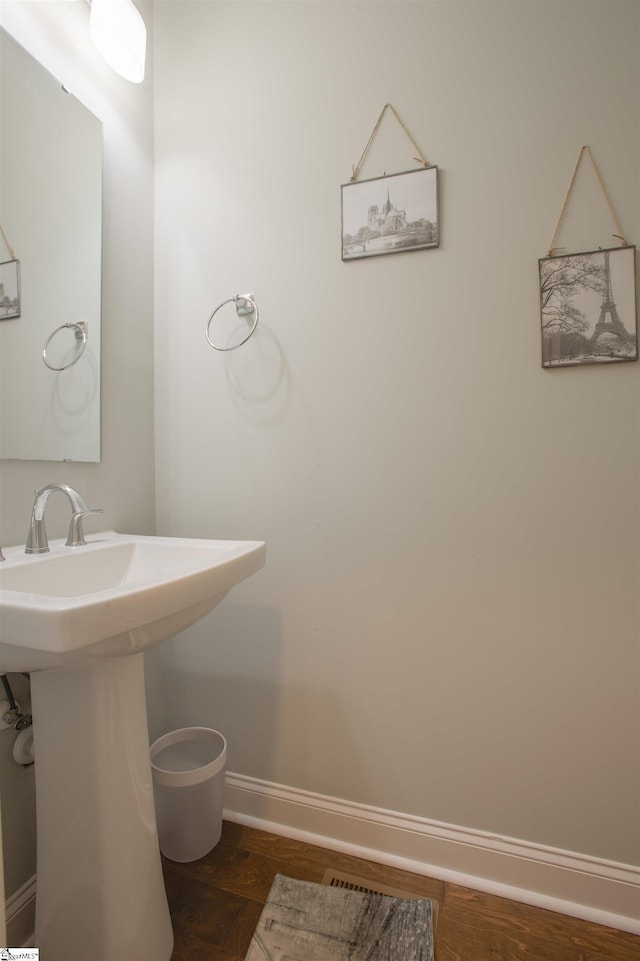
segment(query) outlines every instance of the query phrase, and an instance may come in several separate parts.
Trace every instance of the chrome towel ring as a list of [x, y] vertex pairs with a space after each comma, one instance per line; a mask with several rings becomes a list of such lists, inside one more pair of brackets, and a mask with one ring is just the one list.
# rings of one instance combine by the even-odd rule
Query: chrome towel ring
[[[236, 349], [246, 343], [252, 335], [257, 327], [259, 316], [258, 308], [252, 294], [238, 294], [224, 301], [214, 310], [209, 319], [205, 331], [207, 340], [211, 347], [219, 351], [228, 351]], [[240, 341], [229, 346], [222, 346], [214, 342], [211, 336], [210, 329], [213, 320], [218, 311], [227, 304], [234, 302], [236, 305], [236, 312], [239, 317], [244, 317], [254, 313], [253, 322], [248, 332]]]
[[[60, 371], [68, 369], [76, 363], [82, 355], [85, 349], [87, 341], [87, 324], [84, 320], [79, 322], [66, 323], [59, 326], [50, 334], [45, 343], [42, 353], [44, 364], [50, 369], [54, 371]], [[66, 329], [74, 329], [74, 335], [77, 342], [81, 342], [76, 354], [68, 363], [61, 366], [55, 366], [50, 363], [47, 358], [47, 350], [52, 339], [61, 331]]]

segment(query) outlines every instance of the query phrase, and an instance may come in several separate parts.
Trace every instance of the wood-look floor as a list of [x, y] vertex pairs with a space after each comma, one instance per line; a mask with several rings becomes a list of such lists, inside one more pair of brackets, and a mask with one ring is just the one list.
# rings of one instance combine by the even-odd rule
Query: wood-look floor
[[202, 860], [185, 865], [164, 860], [164, 872], [175, 937], [172, 961], [243, 961], [276, 872], [308, 881], [321, 882], [327, 869], [368, 878], [372, 884], [387, 884], [438, 901], [435, 941], [436, 961], [640, 961], [640, 937], [469, 889], [458, 885], [416, 875], [224, 821], [222, 838], [214, 850]]

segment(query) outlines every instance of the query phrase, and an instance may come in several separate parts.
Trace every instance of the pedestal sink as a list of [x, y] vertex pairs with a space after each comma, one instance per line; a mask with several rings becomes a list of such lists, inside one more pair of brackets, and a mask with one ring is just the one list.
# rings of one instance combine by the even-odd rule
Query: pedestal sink
[[173, 942], [156, 832], [146, 713], [142, 652], [202, 618], [239, 582], [257, 572], [265, 562], [265, 545], [261, 542], [136, 536], [105, 532], [81, 548], [66, 548], [63, 540], [51, 542], [49, 554], [26, 556], [22, 547], [5, 549], [6, 561], [0, 564], [0, 672], [31, 672], [36, 768], [37, 854], [36, 944], [47, 961], [170, 961]]

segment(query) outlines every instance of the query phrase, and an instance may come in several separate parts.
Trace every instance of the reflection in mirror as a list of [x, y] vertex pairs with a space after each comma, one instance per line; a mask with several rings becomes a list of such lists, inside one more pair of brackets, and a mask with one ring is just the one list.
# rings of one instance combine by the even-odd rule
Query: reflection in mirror
[[[102, 125], [98, 119], [6, 33], [0, 28], [0, 265], [0, 282], [5, 282], [0, 294], [0, 357], [0, 457], [7, 459], [100, 461], [101, 237], [102, 231]], [[19, 294], [15, 294], [14, 276], [19, 278]]]

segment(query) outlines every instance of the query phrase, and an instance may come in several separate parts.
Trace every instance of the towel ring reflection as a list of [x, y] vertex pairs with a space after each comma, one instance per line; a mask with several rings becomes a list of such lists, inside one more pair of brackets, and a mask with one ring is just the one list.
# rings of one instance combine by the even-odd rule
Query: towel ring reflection
[[[246, 343], [252, 335], [257, 327], [259, 315], [258, 308], [252, 294], [238, 294], [222, 302], [213, 312], [210, 317], [206, 326], [206, 338], [211, 347], [219, 351], [228, 351], [236, 349]], [[247, 316], [253, 312], [254, 316], [252, 326], [242, 340], [230, 346], [222, 346], [215, 343], [212, 339], [210, 332], [211, 324], [217, 312], [228, 303], [236, 303], [236, 312], [239, 317]]]
[[[81, 357], [85, 349], [87, 341], [87, 324], [83, 321], [78, 322], [68, 323], [59, 326], [50, 334], [45, 343], [42, 353], [44, 364], [50, 369], [54, 371], [62, 371], [67, 369], [74, 365]], [[51, 341], [60, 331], [73, 328], [76, 341], [82, 341], [76, 354], [67, 364], [60, 366], [55, 366], [50, 363], [47, 358], [47, 350]]]

